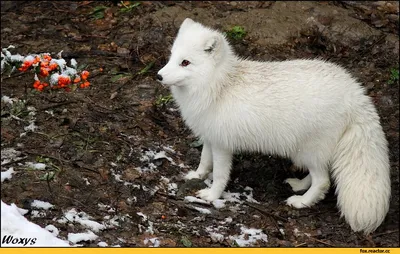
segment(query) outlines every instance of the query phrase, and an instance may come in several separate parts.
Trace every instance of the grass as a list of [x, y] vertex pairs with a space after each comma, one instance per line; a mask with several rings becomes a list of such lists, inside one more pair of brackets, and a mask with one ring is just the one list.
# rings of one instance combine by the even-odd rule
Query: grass
[[163, 95], [159, 95], [155, 102], [156, 106], [162, 106], [166, 105], [172, 101], [173, 99], [172, 95], [170, 94], [169, 94], [165, 96]]
[[399, 69], [397, 68], [392, 68], [391, 71], [390, 78], [388, 82], [389, 85], [391, 85], [398, 82], [399, 80]]
[[108, 7], [102, 5], [94, 7], [93, 11], [90, 14], [90, 16], [94, 19], [103, 19], [104, 17], [104, 12]]
[[234, 40], [241, 40], [245, 37], [246, 33], [244, 27], [240, 26], [233, 26], [231, 29], [226, 32], [227, 37]]
[[120, 12], [128, 12], [133, 10], [134, 8], [138, 7], [141, 3], [142, 2], [132, 1], [122, 1], [121, 0], [120, 5], [123, 6], [120, 10]]

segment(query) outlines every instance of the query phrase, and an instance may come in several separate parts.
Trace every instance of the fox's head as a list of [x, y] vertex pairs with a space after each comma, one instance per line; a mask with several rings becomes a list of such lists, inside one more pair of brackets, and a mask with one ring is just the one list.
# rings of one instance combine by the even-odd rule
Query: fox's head
[[180, 28], [171, 50], [171, 55], [169, 61], [157, 74], [157, 80], [166, 85], [171, 86], [188, 86], [197, 84], [206, 78], [211, 78], [217, 70], [224, 57], [230, 49], [228, 44], [223, 34], [209, 28], [205, 27], [201, 24], [194, 21], [192, 19], [186, 18], [183, 22]]

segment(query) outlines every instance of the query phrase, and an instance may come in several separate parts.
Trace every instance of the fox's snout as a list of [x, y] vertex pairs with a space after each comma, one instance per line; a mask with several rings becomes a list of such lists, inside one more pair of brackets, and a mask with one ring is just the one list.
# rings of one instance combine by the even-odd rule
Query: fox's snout
[[158, 74], [157, 73], [156, 78], [158, 81], [162, 81], [163, 79], [162, 75]]

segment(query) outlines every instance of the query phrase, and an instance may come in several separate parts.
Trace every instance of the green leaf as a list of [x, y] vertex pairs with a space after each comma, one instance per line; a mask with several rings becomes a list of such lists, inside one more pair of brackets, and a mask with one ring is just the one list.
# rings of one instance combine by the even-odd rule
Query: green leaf
[[237, 40], [243, 39], [246, 34], [244, 27], [240, 26], [234, 26], [228, 31], [226, 33], [227, 36], [232, 39]]
[[136, 7], [140, 5], [142, 3], [138, 2], [134, 2], [128, 5], [124, 5], [124, 7], [119, 10], [122, 12], [128, 12], [132, 10]]
[[100, 19], [104, 18], [104, 11], [108, 8], [105, 6], [96, 6], [90, 14], [90, 16], [94, 18], [95, 19]]
[[55, 172], [51, 171], [52, 172], [48, 172], [44, 174], [44, 175], [39, 178], [41, 180], [49, 181], [53, 180], [55, 176]]
[[190, 240], [185, 236], [184, 235], [181, 239], [181, 243], [186, 247], [192, 247], [192, 244]]
[[123, 78], [132, 76], [132, 74], [126, 73], [122, 73], [118, 74], [111, 78], [111, 81], [114, 82], [115, 82]]
[[136, 74], [141, 75], [147, 73], [149, 70], [150, 69], [154, 66], [154, 62], [150, 62], [150, 63]]

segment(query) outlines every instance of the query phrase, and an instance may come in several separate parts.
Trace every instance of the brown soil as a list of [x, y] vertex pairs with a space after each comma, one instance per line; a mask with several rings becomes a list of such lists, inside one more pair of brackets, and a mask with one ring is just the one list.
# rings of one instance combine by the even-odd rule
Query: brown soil
[[[260, 241], [254, 246], [271, 247], [374, 247], [399, 247], [399, 81], [390, 82], [392, 69], [398, 69], [398, 2], [171, 2], [145, 2], [125, 13], [116, 2], [77, 2], [27, 1], [11, 2], [1, 1], [1, 47], [16, 46], [14, 52], [22, 55], [47, 52], [56, 53], [62, 50], [64, 59], [74, 58], [91, 72], [91, 88], [72, 92], [37, 93], [31, 89], [32, 75], [15, 73], [9, 77], [2, 77], [0, 94], [26, 101], [19, 120], [10, 117], [11, 107], [2, 102], [1, 135], [2, 149], [14, 148], [26, 156], [25, 160], [2, 166], [2, 171], [12, 166], [17, 172], [10, 181], [1, 184], [1, 199], [7, 203], [15, 203], [20, 207], [29, 208], [30, 200], [35, 199], [51, 202], [56, 208], [37, 218], [27, 215], [30, 220], [42, 226], [53, 224], [60, 230], [60, 237], [66, 239], [68, 233], [86, 231], [80, 224], [61, 224], [52, 218], [62, 218], [64, 212], [72, 208], [85, 212], [101, 223], [106, 215], [120, 216], [119, 225], [96, 233], [99, 237], [97, 241], [81, 243], [85, 246], [97, 246], [97, 242], [104, 241], [111, 245], [134, 247], [149, 246], [143, 240], [157, 236], [162, 246], [224, 247], [235, 245], [227, 236], [241, 233], [239, 224], [260, 229], [269, 237], [267, 242]], [[184, 125], [173, 101], [160, 104], [159, 96], [167, 96], [170, 92], [155, 81], [155, 73], [167, 62], [170, 47], [181, 22], [186, 16], [224, 31], [238, 24], [247, 30], [245, 38], [231, 42], [239, 55], [259, 60], [276, 60], [317, 57], [330, 60], [344, 66], [362, 82], [377, 106], [383, 127], [389, 141], [392, 178], [392, 198], [389, 212], [383, 224], [369, 237], [354, 233], [339, 215], [333, 187], [325, 199], [312, 208], [297, 210], [284, 205], [284, 200], [292, 194], [288, 186], [281, 183], [288, 177], [302, 177], [302, 173], [291, 171], [291, 161], [266, 155], [244, 154], [235, 156], [228, 192], [244, 192], [247, 185], [253, 189], [253, 196], [260, 204], [241, 204], [236, 212], [228, 206], [219, 210], [205, 205], [195, 205], [210, 209], [212, 214], [202, 214], [192, 208], [179, 197], [168, 196], [168, 186], [160, 178], [165, 177], [182, 187], [182, 174], [197, 167], [202, 147], [192, 147], [196, 139]], [[36, 162], [38, 156], [49, 159], [58, 169], [54, 178], [46, 181], [40, 179], [44, 172], [25, 169], [24, 162]], [[27, 106], [35, 107], [38, 130], [23, 136]], [[212, 241], [206, 228], [219, 226], [228, 216], [233, 220], [223, 231], [226, 238], [221, 241]], [[165, 151], [174, 163], [166, 159], [140, 160], [146, 151]], [[104, 18], [96, 19], [91, 15], [95, 7], [105, 5]], [[150, 162], [156, 165], [155, 172], [139, 173], [135, 168], [148, 166]], [[111, 206], [116, 211], [110, 212], [99, 209], [99, 203]], [[155, 63], [146, 73], [136, 74], [151, 63]], [[121, 174], [122, 183], [116, 179], [113, 174]], [[149, 217], [143, 221], [138, 211]], [[180, 162], [189, 167], [179, 168]], [[152, 225], [153, 231], [145, 232]]]

